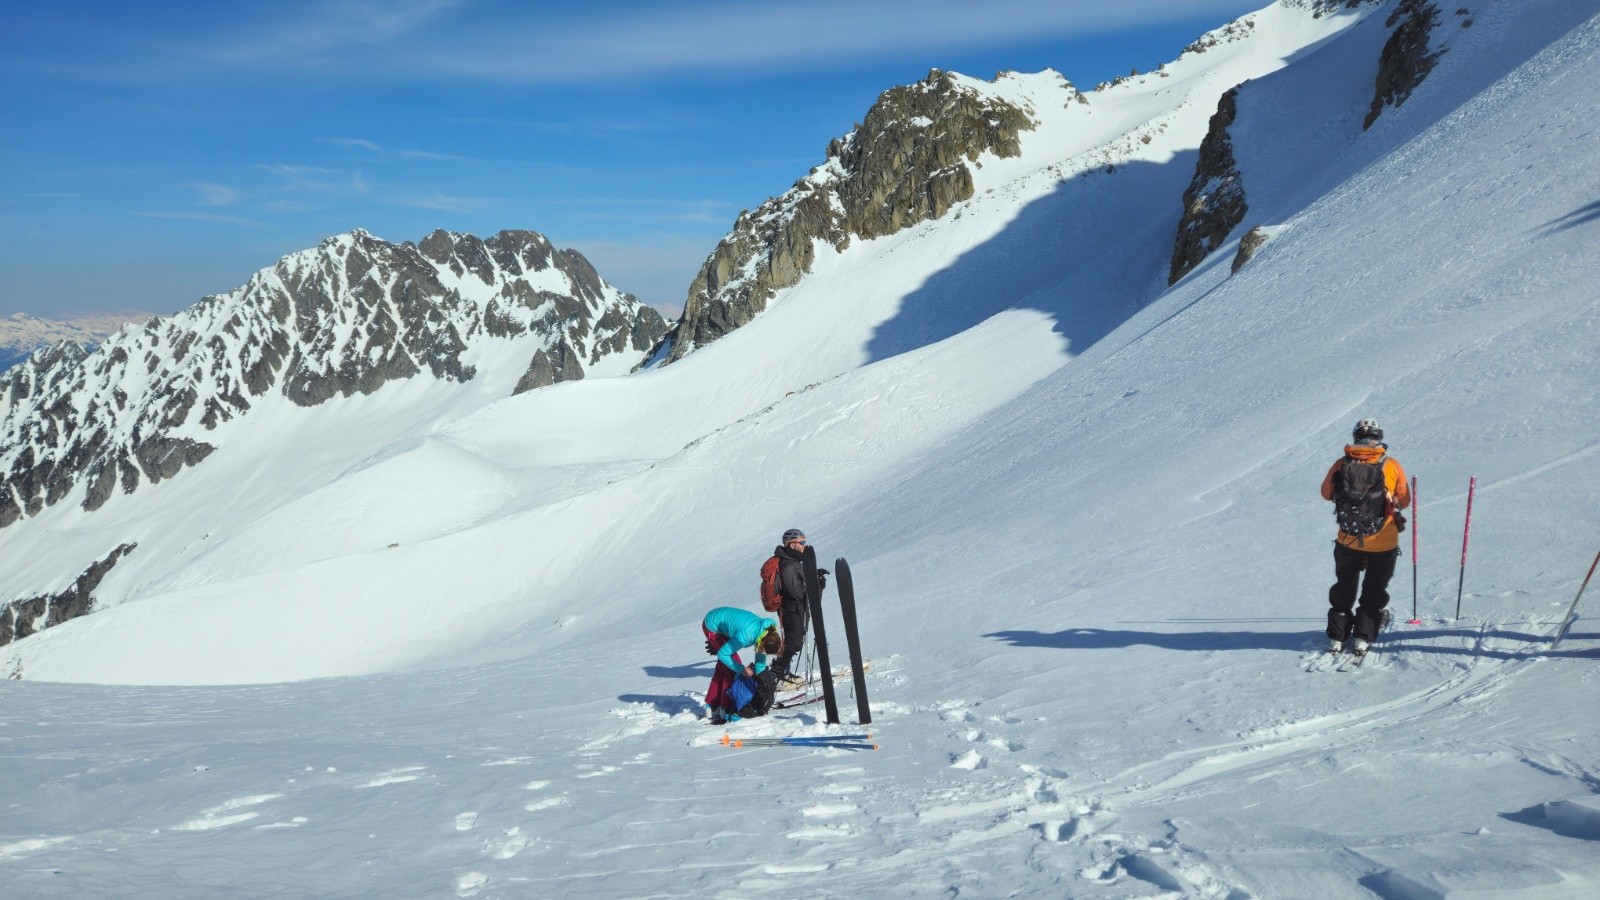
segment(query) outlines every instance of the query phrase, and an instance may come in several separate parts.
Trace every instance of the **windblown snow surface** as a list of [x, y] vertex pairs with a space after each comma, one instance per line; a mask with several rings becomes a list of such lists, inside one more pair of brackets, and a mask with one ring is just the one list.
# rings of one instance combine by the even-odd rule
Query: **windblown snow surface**
[[[362, 429], [342, 429], [343, 453], [299, 454], [263, 425], [254, 452], [229, 447], [199, 469], [89, 516], [68, 503], [45, 513], [61, 546], [142, 542], [104, 584], [111, 607], [0, 649], [0, 769], [0, 893], [7, 897], [160, 896], [512, 897], [675, 896], [1586, 897], [1600, 893], [1600, 632], [1585, 618], [1556, 652], [1547, 644], [1600, 542], [1600, 215], [1600, 20], [1589, 0], [1523, 0], [1444, 10], [1440, 66], [1406, 103], [1361, 132], [1388, 5], [1316, 16], [1290, 2], [1256, 13], [1250, 34], [1073, 103], [1053, 72], [975, 84], [1031, 104], [1041, 123], [1016, 160], [981, 159], [977, 195], [941, 220], [820, 257], [814, 271], [751, 324], [667, 368], [554, 386], [497, 402], [403, 442], [359, 452]], [[756, 605], [757, 568], [784, 527], [804, 527], [826, 561], [846, 556], [856, 575], [874, 723], [828, 727], [818, 704], [722, 729], [705, 724], [698, 699], [711, 672], [697, 622], [713, 605]], [[1358, 418], [1375, 417], [1419, 487], [1417, 567], [1408, 546], [1392, 588], [1398, 621], [1359, 672], [1317, 671], [1334, 524], [1317, 484]], [[1235, 138], [1254, 223], [1275, 233], [1256, 259], [1230, 279], [1231, 244], [1169, 291], [1164, 278], [1181, 196], [1218, 93], [1243, 80]], [[870, 732], [879, 750], [723, 747], [733, 737]], [[228, 478], [312, 485], [271, 504], [223, 504]], [[1477, 476], [1468, 564], [1459, 578], [1468, 477]], [[354, 453], [364, 461], [311, 474], [304, 467]], [[1409, 626], [1414, 570], [1421, 623]]]

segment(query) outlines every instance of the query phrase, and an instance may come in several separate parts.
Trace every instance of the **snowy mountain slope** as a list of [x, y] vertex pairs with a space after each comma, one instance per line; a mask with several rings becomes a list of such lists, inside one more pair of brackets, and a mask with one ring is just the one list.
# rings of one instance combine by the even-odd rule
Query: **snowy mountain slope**
[[[1053, 70], [1031, 75], [1004, 72], [991, 83], [934, 69], [924, 81], [887, 90], [855, 129], [831, 142], [825, 160], [784, 194], [744, 213], [704, 263], [687, 296], [684, 313], [652, 359], [670, 363], [746, 324], [812, 272], [820, 254], [847, 251], [853, 242], [890, 236], [943, 217], [959, 203], [999, 190], [1014, 197], [1096, 168], [1150, 162], [1165, 164], [1196, 146], [1219, 94], [1240, 81], [1261, 76], [1343, 30], [1367, 12], [1359, 1], [1287, 0], [1201, 37], [1174, 62], [1146, 76], [1118, 79], [1087, 96]], [[1143, 189], [1122, 185], [1122, 194], [1166, 190], [1151, 184]]]
[[[30, 680], [4, 685], [0, 868], [24, 897], [158, 884], [165, 893], [480, 896], [701, 894], [1353, 897], [1591, 896], [1600, 881], [1596, 860], [1595, 630], [1581, 623], [1559, 653], [1539, 652], [1595, 549], [1596, 434], [1596, 143], [1583, 106], [1600, 71], [1600, 21], [1587, 3], [1543, 0], [1532, 19], [1574, 23], [1546, 50], [1510, 24], [1463, 37], [1420, 90], [1337, 156], [1348, 176], [1279, 224], [1275, 239], [1234, 278], [1221, 251], [1128, 321], [1091, 308], [1050, 321], [1102, 273], [1134, 268], [1125, 256], [1087, 269], [1022, 254], [1029, 230], [1059, 221], [1059, 197], [1117, 198], [1103, 176], [1037, 194], [829, 260], [753, 323], [671, 366], [630, 379], [563, 385], [496, 403], [377, 456], [292, 521], [297, 526], [379, 496], [356, 476], [394, 483], [418, 466], [451, 469], [465, 485], [505, 469], [519, 474], [441, 514], [484, 523], [410, 546], [312, 562], [284, 522], [226, 551], [245, 565], [250, 545], [290, 568], [229, 581], [219, 556], [211, 601], [171, 590], [51, 630], [0, 652]], [[881, 751], [724, 749], [694, 714], [707, 667], [693, 623], [708, 605], [754, 601], [755, 569], [779, 529], [793, 523], [854, 564]], [[1333, 523], [1315, 485], [1360, 415], [1383, 421], [1395, 453], [1420, 480], [1422, 626], [1399, 626], [1361, 673], [1304, 672], [1319, 641]], [[841, 373], [682, 445], [695, 405], [741, 411], [757, 389], [704, 374], [722, 368], [778, 382], [804, 369], [760, 366], [768, 323], [804, 336], [808, 358], [873, 360], [872, 341], [944, 340]], [[1029, 302], [964, 332], [890, 317], [863, 329], [841, 324], [846, 303], [898, 290], [918, 310], [941, 310], [985, 269]], [[181, 677], [272, 668], [280, 678], [335, 664], [340, 650], [361, 655], [346, 671], [499, 659], [446, 670], [237, 688], [116, 688], [31, 683], [35, 677]], [[397, 594], [382, 608], [360, 589], [382, 552], [430, 555], [406, 574], [452, 580], [427, 605]], [[1463, 617], [1452, 618], [1466, 475], [1479, 476]], [[1529, 56], [1455, 109], [1444, 106], [1455, 81], [1511, 59], [1521, 45]], [[739, 725], [736, 735], [826, 732], [805, 714]], [[1134, 228], [1143, 275], [1120, 286], [1164, 280], [1165, 253]], [[375, 543], [386, 519], [422, 527], [382, 509], [348, 525]], [[300, 629], [283, 641], [263, 611], [276, 602]], [[473, 627], [417, 628], [413, 616], [479, 618]], [[348, 604], [368, 604], [363, 632], [343, 619]], [[318, 604], [283, 585], [329, 587]], [[1403, 573], [1393, 586], [1398, 611], [1409, 612]]]
[[[408, 574], [416, 567], [456, 580], [471, 601], [452, 608], [459, 623], [478, 622], [477, 605], [491, 605], [514, 617], [529, 592], [469, 562], [440, 566], [421, 542], [494, 517], [493, 496], [518, 497], [556, 465], [605, 463], [656, 463], [690, 442], [766, 407], [796, 389], [957, 335], [1009, 307], [1040, 307], [1075, 350], [1105, 334], [1155, 291], [1178, 211], [1174, 207], [1216, 94], [1237, 81], [1269, 71], [1361, 18], [1355, 11], [1315, 18], [1303, 4], [1284, 4], [1251, 17], [1266, 24], [1190, 52], [1159, 75], [1107, 87], [1084, 105], [1055, 73], [1003, 76], [992, 84], [951, 75], [962, 87], [1029, 110], [1039, 124], [1020, 136], [1021, 153], [1009, 159], [983, 153], [972, 162], [973, 199], [952, 214], [839, 250], [818, 243], [810, 277], [778, 295], [761, 319], [693, 355], [705, 359], [683, 375], [652, 371], [620, 388], [588, 383], [574, 393], [510, 400], [503, 415], [540, 425], [514, 433], [510, 442], [540, 448], [565, 440], [577, 453], [519, 454], [534, 471], [512, 475], [491, 459], [488, 472], [460, 476], [485, 493], [484, 505], [440, 515], [454, 482], [358, 473], [361, 458], [436, 450], [414, 441], [473, 405], [464, 399], [448, 413], [410, 395], [430, 388], [407, 385], [393, 401], [339, 402], [320, 416], [298, 408], [236, 424], [240, 453], [212, 452], [201, 467], [150, 499], [126, 498], [117, 517], [86, 519], [65, 508], [24, 533], [0, 535], [28, 564], [10, 589], [15, 593], [68, 582], [107, 551], [107, 535], [140, 545], [99, 585], [95, 600], [101, 609], [181, 591], [195, 603], [242, 593], [227, 577], [289, 571], [351, 552], [388, 551], [378, 564], [408, 584], [396, 593], [389, 580], [362, 578], [360, 606], [433, 608], [438, 586]], [[961, 382], [1004, 366], [1037, 377], [1065, 360], [1049, 319], [1037, 318], [1038, 335], [1020, 345], [1039, 356], [975, 356], [944, 374]], [[355, 635], [328, 635], [327, 656], [292, 652], [282, 677], [353, 672], [354, 658], [338, 649]], [[414, 632], [389, 636], [423, 657], [442, 636], [438, 615], [402, 613]], [[300, 638], [295, 619], [267, 610], [242, 636], [275, 630], [289, 645]], [[271, 580], [255, 582], [250, 592], [315, 601], [322, 592]], [[398, 529], [389, 515], [325, 514], [336, 496], [347, 510], [405, 511], [425, 523]], [[947, 406], [940, 410], [953, 427], [987, 409]], [[388, 472], [418, 472], [427, 466], [418, 458], [387, 464]], [[372, 488], [359, 500], [352, 484], [330, 486], [345, 472]], [[231, 669], [182, 676], [214, 681], [244, 677]], [[137, 655], [184, 665], [185, 654], [149, 654], [145, 643]], [[292, 456], [262, 455], [263, 441], [295, 450]], [[570, 581], [549, 603], [584, 594]], [[115, 668], [118, 654], [96, 653], [102, 667]], [[1040, 296], [1036, 292], [1065, 281], [1074, 287]], [[512, 372], [526, 364], [517, 362], [480, 370]], [[1132, 121], [1146, 123], [1138, 137], [1123, 133]], [[993, 379], [1013, 392], [1029, 382]], [[356, 416], [361, 428], [333, 427]], [[269, 656], [260, 663], [270, 673], [279, 660]], [[219, 515], [216, 497], [233, 497]], [[593, 432], [596, 415], [612, 424]], [[113, 678], [141, 679], [132, 668]], [[366, 632], [359, 615], [348, 626]]]
[[[286, 258], [229, 294], [212, 297], [182, 313], [121, 330], [93, 354], [68, 345], [37, 355], [0, 379], [7, 412], [0, 424], [0, 544], [15, 563], [0, 574], [5, 597], [46, 596], [114, 547], [153, 533], [194, 543], [225, 527], [217, 507], [252, 516], [331, 478], [371, 448], [422, 430], [500, 397], [567, 380], [625, 374], [665, 329], [659, 315], [602, 281], [580, 254], [555, 248], [535, 232], [504, 232], [487, 240], [437, 231], [418, 244], [391, 245], [358, 230]], [[186, 508], [152, 492], [152, 487], [194, 479], [192, 469], [221, 455], [233, 460], [179, 493], [201, 499], [189, 531], [160, 511]], [[138, 570], [160, 545], [146, 542], [131, 559]], [[81, 543], [61, 540], [74, 527], [86, 538]]]

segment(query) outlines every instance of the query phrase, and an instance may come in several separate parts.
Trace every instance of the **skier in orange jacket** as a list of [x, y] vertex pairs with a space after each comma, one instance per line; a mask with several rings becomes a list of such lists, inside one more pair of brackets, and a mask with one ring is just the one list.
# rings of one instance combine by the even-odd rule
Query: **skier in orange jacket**
[[1352, 443], [1346, 446], [1344, 456], [1332, 464], [1321, 484], [1322, 499], [1334, 502], [1340, 529], [1334, 548], [1336, 580], [1329, 590], [1328, 628], [1329, 653], [1345, 649], [1363, 656], [1381, 628], [1389, 598], [1387, 587], [1394, 573], [1399, 555], [1399, 536], [1406, 523], [1399, 511], [1410, 507], [1411, 497], [1406, 475], [1399, 461], [1387, 455], [1382, 429], [1372, 419], [1363, 419], [1353, 428]]

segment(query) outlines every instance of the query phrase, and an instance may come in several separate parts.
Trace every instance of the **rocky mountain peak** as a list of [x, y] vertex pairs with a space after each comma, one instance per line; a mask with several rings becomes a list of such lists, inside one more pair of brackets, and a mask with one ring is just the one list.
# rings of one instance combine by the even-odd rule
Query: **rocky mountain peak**
[[642, 355], [667, 329], [659, 314], [604, 282], [581, 253], [557, 249], [535, 231], [505, 231], [487, 239], [436, 230], [418, 243], [391, 244], [357, 228], [285, 257], [226, 294], [208, 296], [189, 309], [116, 334], [93, 353], [62, 342], [0, 376], [0, 528], [41, 511], [82, 489], [80, 505], [93, 512], [114, 495], [175, 476], [214, 452], [220, 427], [275, 395], [306, 408], [340, 397], [371, 394], [390, 382], [422, 376], [464, 383], [479, 374], [465, 359], [469, 349], [488, 341], [520, 341], [530, 355], [518, 391], [583, 377], [587, 367], [615, 354]]
[[[784, 194], [740, 214], [733, 227], [708, 257], [690, 288], [682, 317], [658, 350], [669, 363], [751, 321], [780, 289], [794, 285], [811, 268], [819, 239], [842, 251], [856, 238], [878, 238], [942, 215], [974, 193], [972, 167], [985, 153], [1004, 158], [1020, 154], [1020, 135], [1036, 126], [1031, 112], [970, 78], [934, 69], [922, 81], [886, 90], [852, 131], [829, 142], [825, 160]], [[1082, 97], [1065, 79], [1059, 79], [1064, 91]]]

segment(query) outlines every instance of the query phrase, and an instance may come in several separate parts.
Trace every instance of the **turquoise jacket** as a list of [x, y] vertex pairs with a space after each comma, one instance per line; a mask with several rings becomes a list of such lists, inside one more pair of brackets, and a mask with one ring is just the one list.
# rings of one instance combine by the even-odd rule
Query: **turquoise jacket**
[[[743, 669], [732, 661], [732, 656], [742, 648], [754, 646], [766, 630], [777, 625], [776, 619], [760, 617], [743, 609], [732, 607], [722, 607], [711, 610], [706, 615], [702, 624], [706, 630], [723, 636], [728, 639], [717, 652], [717, 659], [722, 665], [742, 675]], [[755, 657], [754, 670], [758, 673], [767, 668], [767, 656], [758, 650]]]

